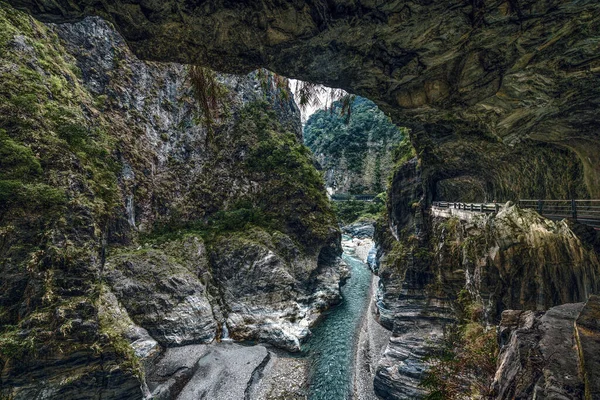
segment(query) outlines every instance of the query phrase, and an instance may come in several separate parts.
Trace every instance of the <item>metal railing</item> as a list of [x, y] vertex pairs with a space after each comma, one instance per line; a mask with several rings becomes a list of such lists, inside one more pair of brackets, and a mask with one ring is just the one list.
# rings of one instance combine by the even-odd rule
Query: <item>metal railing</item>
[[500, 208], [500, 204], [496, 203], [471, 203], [453, 202], [449, 202], [437, 201], [432, 203], [434, 207], [443, 208], [448, 208], [473, 212], [486, 213], [497, 213]]
[[[521, 208], [528, 209], [533, 209], [546, 218], [554, 220], [571, 219], [583, 224], [586, 224], [600, 230], [600, 200], [547, 200], [538, 199], [534, 200], [519, 200], [518, 204]], [[486, 213], [497, 213], [500, 207], [500, 203], [473, 203], [451, 202], [437, 201], [432, 203], [434, 207], [443, 208], [449, 208], [473, 212]]]
[[600, 200], [546, 200], [538, 199], [536, 200], [520, 200], [518, 205], [522, 208], [534, 209], [541, 215], [547, 218], [555, 220], [567, 219], [571, 219], [583, 224], [589, 225], [600, 230]]

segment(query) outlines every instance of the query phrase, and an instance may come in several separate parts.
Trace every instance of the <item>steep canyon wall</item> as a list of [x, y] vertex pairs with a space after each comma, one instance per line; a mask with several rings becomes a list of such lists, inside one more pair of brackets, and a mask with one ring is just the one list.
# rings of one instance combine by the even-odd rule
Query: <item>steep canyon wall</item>
[[111, 26], [98, 18], [89, 18], [75, 24], [47, 26], [3, 3], [0, 7], [2, 66], [0, 72], [0, 209], [1, 266], [0, 323], [1, 396], [11, 398], [143, 398], [145, 369], [167, 348], [219, 340], [225, 333], [238, 340], [259, 340], [295, 352], [322, 310], [339, 300], [339, 282], [345, 271], [339, 264], [340, 236], [318, 172], [314, 169], [310, 151], [302, 145], [299, 112], [287, 88], [276, 87], [268, 73], [216, 76], [223, 98], [218, 117], [208, 128], [196, 104], [186, 66], [138, 61]]

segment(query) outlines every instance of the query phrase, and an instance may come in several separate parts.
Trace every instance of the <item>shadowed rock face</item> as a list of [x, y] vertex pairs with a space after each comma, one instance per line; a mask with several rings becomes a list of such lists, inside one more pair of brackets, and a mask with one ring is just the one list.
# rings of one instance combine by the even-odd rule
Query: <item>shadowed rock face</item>
[[600, 262], [596, 253], [583, 244], [571, 229], [566, 221], [553, 222], [542, 217], [532, 210], [522, 210], [515, 206], [505, 206], [494, 216], [478, 215], [468, 222], [452, 218], [433, 217], [432, 226], [432, 268], [439, 284], [439, 290], [451, 298], [463, 288], [467, 290], [484, 305], [486, 316], [490, 321], [498, 321], [502, 311], [506, 309], [543, 310], [562, 304], [586, 301], [589, 296], [599, 291]]
[[[10, 4], [28, 10], [42, 20], [56, 22], [77, 20], [86, 15], [100, 15], [114, 22], [134, 52], [144, 59], [204, 64], [225, 72], [247, 72], [261, 65], [284, 75], [344, 88], [373, 100], [399, 122], [410, 125], [425, 135], [415, 135], [417, 147], [433, 144], [432, 152], [444, 158], [443, 148], [454, 143], [453, 154], [467, 156], [473, 152], [472, 138], [465, 140], [464, 135], [474, 134], [477, 139], [494, 144], [486, 152], [512, 151], [505, 147], [529, 140], [551, 143], [572, 150], [584, 165], [587, 187], [594, 196], [600, 194], [597, 110], [599, 106], [600, 61], [597, 56], [600, 39], [600, 4], [593, 0], [573, 2], [554, 0], [499, 1], [493, 4], [481, 1], [326, 1], [316, 0], [287, 2], [214, 0], [205, 2], [155, 1], [125, 2], [12, 0]], [[467, 175], [460, 164], [445, 168], [447, 177]]]

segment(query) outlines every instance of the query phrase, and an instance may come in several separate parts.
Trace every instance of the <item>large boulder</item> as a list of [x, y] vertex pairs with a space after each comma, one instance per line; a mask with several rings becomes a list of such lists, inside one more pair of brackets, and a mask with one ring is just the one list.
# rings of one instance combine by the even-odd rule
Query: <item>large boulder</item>
[[226, 322], [230, 337], [239, 340], [258, 340], [271, 343], [291, 351], [300, 351], [300, 343], [310, 332], [308, 328], [316, 321], [320, 312], [331, 304], [340, 301], [339, 283], [342, 278], [342, 265], [319, 262], [316, 257], [311, 258], [303, 255], [297, 246], [288, 236], [276, 232], [272, 234], [255, 230], [246, 235], [235, 235], [225, 236], [214, 245], [211, 255], [211, 263], [215, 282], [221, 294], [227, 318]]
[[181, 242], [169, 243], [166, 250], [149, 248], [121, 254], [110, 258], [105, 266], [106, 278], [114, 293], [127, 310], [133, 320], [148, 331], [152, 337], [164, 346], [212, 342], [218, 335], [218, 325], [209, 300], [211, 296], [207, 292], [206, 286], [209, 281], [209, 271], [203, 242], [195, 237], [190, 237]]

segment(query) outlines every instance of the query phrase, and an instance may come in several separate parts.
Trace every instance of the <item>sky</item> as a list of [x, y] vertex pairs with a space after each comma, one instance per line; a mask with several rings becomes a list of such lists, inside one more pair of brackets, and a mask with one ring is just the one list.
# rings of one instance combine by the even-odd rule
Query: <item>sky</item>
[[[320, 109], [325, 109], [328, 95], [327, 95], [329, 87], [322, 86], [325, 90], [321, 93], [318, 96], [321, 104], [317, 105], [308, 105], [305, 110], [301, 110], [301, 117], [303, 126], [311, 115]], [[298, 96], [296, 94], [296, 84], [300, 81], [293, 79], [289, 79], [290, 88], [294, 94], [296, 101], [298, 100]]]

